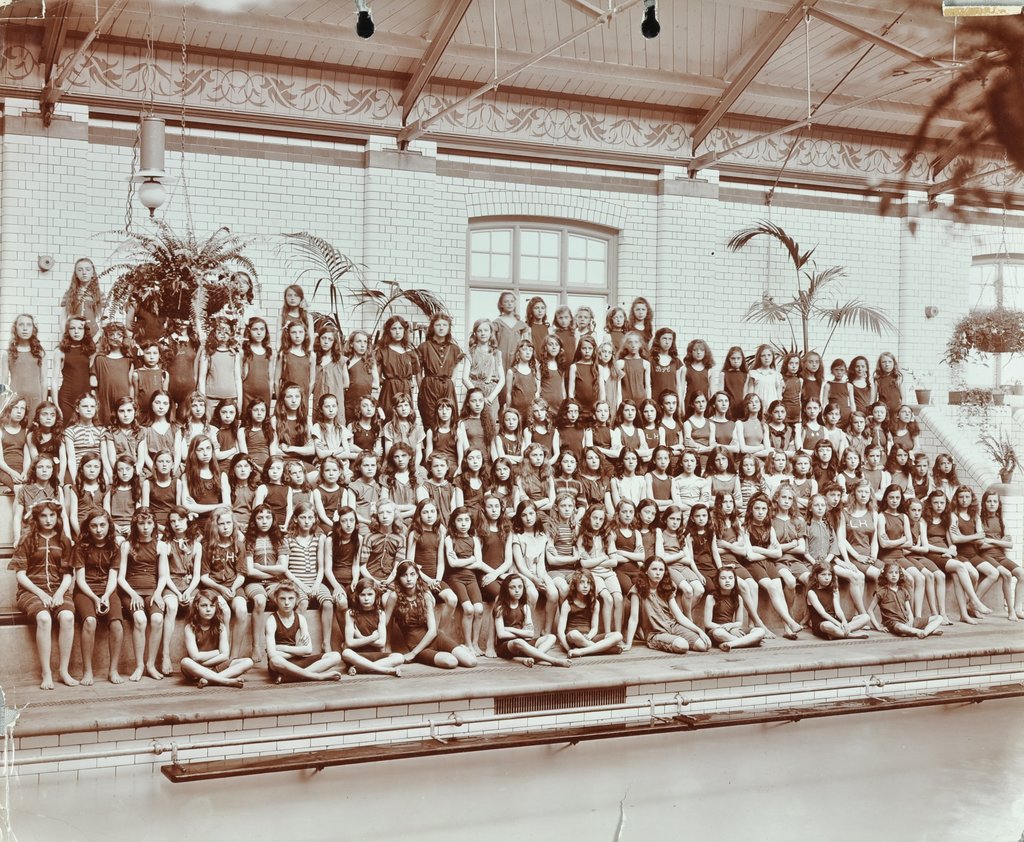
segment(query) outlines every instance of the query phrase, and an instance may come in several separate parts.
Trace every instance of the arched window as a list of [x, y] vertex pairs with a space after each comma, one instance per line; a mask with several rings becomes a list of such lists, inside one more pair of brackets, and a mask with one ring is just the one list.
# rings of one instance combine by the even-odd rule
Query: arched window
[[497, 311], [497, 299], [502, 290], [512, 290], [519, 296], [521, 316], [527, 299], [540, 295], [547, 302], [549, 320], [553, 320], [554, 310], [561, 304], [568, 304], [574, 310], [585, 304], [593, 310], [600, 331], [609, 303], [615, 300], [615, 232], [609, 229], [547, 221], [492, 219], [481, 219], [470, 222], [467, 268], [468, 290], [466, 333], [478, 318], [494, 318]]

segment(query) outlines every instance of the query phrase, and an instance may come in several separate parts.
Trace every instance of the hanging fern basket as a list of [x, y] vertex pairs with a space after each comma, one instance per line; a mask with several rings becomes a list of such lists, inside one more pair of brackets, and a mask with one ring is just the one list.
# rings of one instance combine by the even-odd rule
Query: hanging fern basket
[[1006, 308], [997, 308], [984, 312], [972, 313], [960, 320], [954, 328], [946, 350], [946, 361], [953, 365], [965, 362], [972, 350], [984, 353], [1024, 353], [1024, 311]]

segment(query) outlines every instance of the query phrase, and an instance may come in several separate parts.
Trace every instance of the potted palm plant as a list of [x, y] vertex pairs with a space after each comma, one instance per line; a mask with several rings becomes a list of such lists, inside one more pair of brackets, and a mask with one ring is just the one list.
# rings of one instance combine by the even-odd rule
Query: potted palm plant
[[339, 310], [345, 296], [353, 300], [355, 309], [369, 307], [374, 321], [369, 331], [371, 341], [375, 341], [383, 324], [396, 306], [408, 305], [416, 309], [428, 319], [437, 314], [449, 315], [449, 311], [442, 300], [429, 290], [403, 287], [395, 280], [386, 281], [383, 287], [371, 285], [366, 280], [364, 266], [355, 262], [326, 239], [307, 232], [283, 233], [283, 243], [304, 265], [298, 277], [312, 273], [314, 279], [313, 300], [323, 287], [327, 292], [331, 313], [313, 313], [318, 329], [321, 320], [332, 320], [340, 329], [341, 325]]
[[793, 346], [797, 344], [796, 322], [800, 326], [803, 354], [810, 352], [809, 325], [812, 319], [824, 322], [830, 330], [821, 351], [823, 355], [837, 330], [842, 327], [856, 326], [880, 335], [885, 331], [895, 330], [895, 326], [884, 310], [872, 306], [858, 299], [850, 299], [842, 303], [827, 299], [846, 275], [843, 267], [835, 266], [819, 271], [815, 262], [811, 259], [816, 247], [804, 252], [794, 238], [778, 225], [763, 220], [753, 227], [739, 231], [729, 240], [728, 247], [732, 252], [742, 250], [753, 240], [764, 235], [782, 245], [790, 256], [796, 282], [796, 293], [791, 299], [780, 302], [766, 294], [749, 307], [744, 319], [751, 322], [788, 325]]
[[1010, 484], [1014, 472], [1020, 464], [1015, 449], [1006, 432], [1000, 430], [998, 435], [987, 434], [980, 437], [979, 442], [996, 464], [1001, 482], [1005, 484]]

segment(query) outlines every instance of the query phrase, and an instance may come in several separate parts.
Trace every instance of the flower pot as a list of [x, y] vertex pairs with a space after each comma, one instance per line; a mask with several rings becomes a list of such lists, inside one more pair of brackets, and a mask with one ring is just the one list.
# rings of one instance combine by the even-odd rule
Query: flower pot
[[1012, 479], [1013, 471], [1012, 469], [1008, 470], [1004, 470], [1000, 471], [1000, 481], [1004, 484], [1010, 484]]
[[1000, 392], [994, 392], [992, 395], [992, 404], [995, 405], [1000, 406], [1004, 404], [1004, 393]]
[[1024, 383], [1017, 383], [1010, 386], [1010, 394], [1017, 396], [1024, 396]]
[[950, 391], [949, 394], [948, 401], [949, 405], [961, 405], [963, 400], [963, 390], [957, 390], [955, 391]]
[[918, 405], [929, 405], [931, 394], [931, 389], [915, 389], [915, 394]]

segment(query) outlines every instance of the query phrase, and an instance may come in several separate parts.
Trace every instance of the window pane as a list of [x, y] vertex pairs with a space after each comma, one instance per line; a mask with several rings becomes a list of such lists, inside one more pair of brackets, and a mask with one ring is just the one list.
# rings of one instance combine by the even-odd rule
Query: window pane
[[512, 241], [510, 228], [501, 230], [473, 232], [471, 238], [471, 252], [470, 267], [471, 277], [482, 279], [511, 280], [511, 245]]
[[559, 246], [560, 236], [558, 232], [529, 229], [523, 229], [520, 238], [521, 257], [520, 262], [520, 278], [527, 282], [537, 282], [555, 284], [559, 283]]
[[603, 286], [607, 285], [607, 243], [603, 240], [577, 235], [569, 235], [569, 255], [567, 271], [567, 281], [568, 285]]

